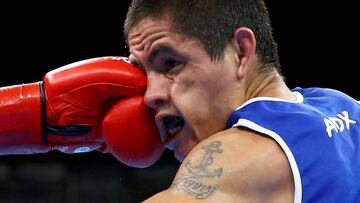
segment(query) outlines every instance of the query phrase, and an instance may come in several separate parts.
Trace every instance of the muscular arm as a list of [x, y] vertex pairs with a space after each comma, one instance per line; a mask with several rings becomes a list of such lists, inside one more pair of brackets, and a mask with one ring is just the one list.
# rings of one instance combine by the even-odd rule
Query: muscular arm
[[153, 196], [143, 203], [182, 202], [228, 202], [278, 202], [293, 202], [293, 181], [291, 171], [286, 156], [277, 144], [271, 139], [252, 132], [238, 129], [229, 129], [208, 138], [196, 146], [183, 162], [170, 188]]

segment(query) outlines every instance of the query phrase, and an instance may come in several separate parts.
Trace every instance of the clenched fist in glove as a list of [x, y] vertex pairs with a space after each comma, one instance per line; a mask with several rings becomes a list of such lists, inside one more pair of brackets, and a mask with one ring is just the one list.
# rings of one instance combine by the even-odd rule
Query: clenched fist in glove
[[47, 73], [42, 81], [33, 83], [0, 88], [0, 155], [11, 154], [24, 154], [45, 153], [51, 150], [57, 150], [66, 153], [88, 152], [94, 150], [109, 152], [126, 165], [136, 167], [146, 167], [151, 165], [159, 159], [164, 149], [161, 144], [154, 121], [152, 111], [144, 105], [143, 97], [146, 87], [146, 76], [139, 70], [128, 63], [127, 58], [121, 57], [99, 57], [70, 64]]

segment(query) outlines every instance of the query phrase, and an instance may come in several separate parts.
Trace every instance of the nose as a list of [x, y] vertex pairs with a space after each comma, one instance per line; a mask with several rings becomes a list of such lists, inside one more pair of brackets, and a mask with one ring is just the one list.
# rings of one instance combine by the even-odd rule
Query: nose
[[156, 109], [157, 109], [167, 103], [169, 98], [169, 94], [168, 91], [169, 85], [165, 79], [160, 76], [156, 76], [155, 74], [148, 74], [147, 77], [147, 89], [144, 96], [144, 100], [145, 104], [151, 108]]

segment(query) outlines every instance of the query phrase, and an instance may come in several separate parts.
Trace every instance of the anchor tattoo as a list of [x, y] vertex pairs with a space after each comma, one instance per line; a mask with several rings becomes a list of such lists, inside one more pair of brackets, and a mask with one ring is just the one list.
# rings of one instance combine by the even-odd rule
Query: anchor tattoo
[[213, 141], [215, 142], [212, 142], [208, 145], [204, 147], [204, 146], [201, 148], [205, 150], [206, 154], [197, 166], [193, 166], [189, 160], [186, 165], [187, 170], [188, 168], [189, 173], [194, 175], [198, 178], [200, 178], [219, 177], [222, 175], [222, 168], [212, 170], [207, 167], [213, 163], [213, 156], [212, 158], [213, 153], [221, 153], [224, 151], [218, 147], [222, 146], [221, 145], [221, 142], [217, 141]]
[[215, 169], [211, 169], [207, 168], [214, 162], [213, 155], [215, 153], [221, 153], [224, 151], [220, 148], [221, 142], [219, 141], [214, 141], [209, 144], [200, 148], [205, 151], [205, 154], [197, 165], [192, 164], [191, 160], [188, 161], [185, 166], [187, 169], [188, 173], [183, 173], [180, 177], [176, 179], [172, 185], [174, 187], [178, 190], [182, 190], [194, 196], [198, 199], [203, 199], [208, 197], [212, 194], [218, 189], [219, 185], [208, 185], [204, 184], [200, 181], [201, 179], [212, 178], [216, 177], [219, 178], [222, 176], [223, 172], [222, 168]]

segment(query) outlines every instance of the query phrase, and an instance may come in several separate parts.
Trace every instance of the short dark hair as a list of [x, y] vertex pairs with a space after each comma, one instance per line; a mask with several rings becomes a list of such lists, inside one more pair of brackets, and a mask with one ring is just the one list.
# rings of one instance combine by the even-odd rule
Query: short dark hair
[[266, 69], [271, 68], [276, 68], [280, 73], [280, 66], [277, 45], [273, 37], [271, 22], [267, 8], [263, 0], [132, 0], [126, 18], [124, 26], [124, 35], [127, 40], [130, 30], [145, 18], [149, 17], [156, 19], [166, 16], [171, 18], [172, 25], [175, 30], [180, 33], [198, 39], [204, 46], [206, 51], [212, 60], [221, 59], [224, 53], [224, 49], [233, 37], [234, 31], [239, 27], [248, 27], [253, 31], [257, 41], [256, 53], [260, 58], [262, 62], [262, 67]]

